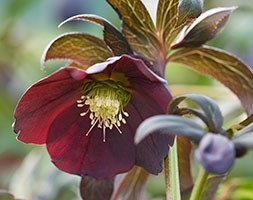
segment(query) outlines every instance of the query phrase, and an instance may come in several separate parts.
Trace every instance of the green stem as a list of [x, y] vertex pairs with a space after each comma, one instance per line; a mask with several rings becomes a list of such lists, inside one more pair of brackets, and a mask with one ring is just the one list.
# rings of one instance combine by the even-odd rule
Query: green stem
[[180, 189], [179, 171], [178, 164], [177, 146], [177, 142], [176, 138], [173, 147], [171, 147], [169, 151], [169, 155], [164, 159], [164, 171], [165, 175], [166, 193], [166, 200], [181, 200]]
[[164, 171], [166, 190], [166, 200], [170, 200], [172, 198], [171, 195], [170, 179], [170, 173], [169, 160], [169, 156], [167, 156], [164, 160]]
[[190, 200], [200, 200], [201, 195], [205, 185], [207, 179], [209, 174], [208, 174], [201, 166], [199, 171], [198, 176], [194, 185], [194, 187], [191, 194]]

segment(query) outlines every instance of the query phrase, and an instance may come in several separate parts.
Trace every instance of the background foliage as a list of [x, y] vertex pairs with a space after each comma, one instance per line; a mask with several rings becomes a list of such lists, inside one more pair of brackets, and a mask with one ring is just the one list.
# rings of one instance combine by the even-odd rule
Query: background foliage
[[[81, 22], [75, 22], [69, 23], [58, 29], [58, 24], [65, 19], [73, 15], [84, 13], [97, 14], [109, 20], [119, 28], [120, 24], [116, 14], [108, 4], [102, 0], [91, 1], [87, 0], [57, 0], [53, 1], [47, 0], [0, 0], [0, 18], [2, 19], [0, 27], [0, 188], [10, 190], [17, 198], [36, 199], [80, 199], [78, 191], [79, 178], [59, 171], [51, 164], [44, 147], [23, 144], [17, 141], [11, 127], [13, 122], [13, 111], [18, 100], [24, 91], [33, 83], [56, 69], [64, 63], [60, 62], [50, 62], [46, 71], [40, 70], [40, 60], [45, 48], [52, 39], [63, 33], [74, 30], [87, 32], [99, 36], [103, 35], [101, 29], [89, 23]], [[253, 5], [251, 0], [240, 1], [236, 0], [205, 0], [205, 9], [220, 6], [229, 6], [238, 5], [239, 7], [232, 15], [228, 24], [223, 32], [216, 39], [212, 40], [209, 44], [229, 51], [239, 56], [249, 65], [253, 67], [253, 27], [251, 26], [253, 18]], [[175, 95], [187, 92], [197, 92], [206, 94], [218, 100], [226, 117], [227, 126], [238, 119], [234, 119], [235, 114], [242, 113], [237, 99], [229, 92], [217, 83], [192, 71], [175, 64], [170, 64], [166, 71], [166, 77], [171, 87], [172, 93]], [[237, 188], [234, 193], [232, 199], [242, 198], [247, 199], [248, 192], [252, 190], [253, 178], [253, 173], [249, 166], [253, 158], [253, 153], [237, 161], [227, 182], [221, 190], [226, 191], [233, 187]], [[150, 179], [147, 189], [147, 196], [154, 197], [162, 197], [164, 193], [162, 180], [159, 176]], [[154, 12], [156, 8], [155, 0], [143, 0], [154, 18]]]

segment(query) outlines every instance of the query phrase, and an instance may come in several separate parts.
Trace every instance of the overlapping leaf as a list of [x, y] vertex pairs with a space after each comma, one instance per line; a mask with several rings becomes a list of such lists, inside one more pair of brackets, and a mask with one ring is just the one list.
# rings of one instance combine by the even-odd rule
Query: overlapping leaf
[[127, 39], [132, 49], [136, 52], [142, 57], [149, 62], [150, 65], [153, 65], [158, 62], [165, 58], [160, 58], [160, 51], [162, 51], [161, 46], [157, 38], [156, 31], [155, 27], [151, 18], [148, 12], [145, 7], [140, 0], [107, 0], [118, 13], [121, 18], [123, 22], [123, 31], [122, 29], [124, 35]]
[[201, 15], [186, 29], [185, 33], [183, 33], [176, 43], [171, 46], [172, 49], [183, 47], [196, 47], [201, 45], [214, 38], [224, 27], [231, 13], [236, 7], [229, 7], [227, 8], [215, 8], [207, 11]]
[[80, 20], [92, 22], [104, 27], [104, 32], [103, 30], [104, 36], [104, 40], [107, 45], [111, 48], [115, 55], [130, 54], [132, 54], [132, 51], [128, 43], [120, 31], [110, 23], [110, 22], [103, 18], [99, 16], [88, 14], [83, 14], [81, 15], [77, 15], [70, 18], [61, 23], [59, 26], [61, 26], [66, 23], [70, 21], [76, 20]]
[[253, 100], [253, 73], [251, 69], [244, 63], [239, 59], [232, 55], [222, 50], [214, 48], [208, 47], [200, 47], [198, 48], [187, 48], [179, 50], [172, 54], [169, 58], [170, 61], [184, 64], [189, 67], [199, 72], [212, 77], [221, 82], [237, 95], [241, 102], [245, 110], [249, 114], [253, 114], [252, 98]]
[[172, 37], [171, 36], [176, 27], [178, 19], [178, 8], [179, 0], [159, 0], [157, 11], [157, 17], [156, 21], [157, 31], [159, 36], [165, 44], [167, 48], [165, 49], [168, 50], [169, 48], [171, 43], [174, 38]]
[[180, 103], [186, 99], [190, 99], [194, 102], [203, 110], [205, 118], [204, 121], [206, 121], [208, 128], [209, 126], [210, 131], [217, 133], [219, 133], [222, 127], [223, 123], [223, 118], [220, 110], [217, 104], [210, 98], [206, 96], [199, 94], [185, 94], [175, 98], [171, 103], [169, 107], [169, 112], [171, 113], [175, 112], [174, 111]]
[[75, 33], [70, 33], [61, 36], [57, 38], [49, 45], [44, 54], [42, 58], [42, 67], [46, 61], [54, 59], [64, 59], [72, 61], [77, 64], [82, 66], [85, 68], [96, 63], [105, 61], [105, 60], [114, 55], [111, 51], [107, 46], [104, 41], [96, 37], [87, 34]]

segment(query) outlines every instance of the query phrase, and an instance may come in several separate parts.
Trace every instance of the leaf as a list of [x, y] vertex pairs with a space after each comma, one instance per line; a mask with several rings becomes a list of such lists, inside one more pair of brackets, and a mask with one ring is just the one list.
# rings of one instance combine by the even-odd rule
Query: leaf
[[113, 179], [103, 180], [97, 180], [94, 178], [86, 176], [85, 176], [83, 177], [82, 177], [80, 185], [80, 193], [83, 200], [110, 200], [111, 196], [113, 192]]
[[161, 40], [164, 44], [165, 42], [166, 50], [169, 50], [170, 46], [171, 43], [174, 38], [171, 37], [171, 35], [175, 29], [177, 24], [178, 18], [178, 8], [179, 0], [159, 0], [157, 11], [157, 17], [156, 22], [157, 30], [158, 34], [161, 39]]
[[171, 47], [173, 49], [174, 49], [182, 47], [195, 47], [200, 46], [210, 40], [213, 39], [216, 35], [222, 31], [230, 15], [236, 8], [237, 7], [227, 7], [223, 8], [215, 8], [207, 11], [199, 16], [186, 30]]
[[78, 64], [83, 66], [85, 68], [90, 66], [96, 63], [105, 61], [108, 58], [113, 56], [113, 53], [111, 51], [102, 40], [96, 37], [87, 34], [75, 33], [67, 33], [69, 34], [62, 35], [51, 42], [51, 43], [46, 49], [42, 58], [42, 66], [44, 69], [44, 63], [49, 60], [56, 59], [64, 59], [73, 61]]
[[143, 139], [155, 131], [159, 131], [160, 133], [172, 135], [178, 135], [188, 137], [196, 141], [199, 141], [205, 133], [205, 131], [197, 124], [191, 120], [183, 117], [171, 115], [157, 115], [152, 117], [151, 117], [143, 121], [139, 127], [137, 129], [135, 137], [135, 143], [138, 143]]
[[206, 180], [205, 184], [204, 189], [201, 194], [200, 199], [201, 200], [208, 200], [213, 199], [216, 192], [218, 188], [218, 187], [223, 180], [224, 180], [225, 176], [226, 175], [216, 175], [211, 177], [210, 177]]
[[219, 133], [221, 130], [223, 123], [223, 118], [220, 110], [218, 106], [215, 101], [208, 97], [200, 94], [185, 94], [177, 97], [170, 103], [169, 108], [169, 113], [173, 113], [174, 111], [181, 102], [187, 99], [189, 99], [191, 100], [199, 106], [204, 112], [205, 116], [207, 120], [207, 126], [209, 127], [209, 131], [216, 133]]
[[[123, 33], [131, 47], [137, 54], [147, 61], [148, 61], [150, 66], [155, 66], [152, 70], [160, 75], [163, 73], [165, 62], [164, 64], [165, 59], [163, 50], [159, 42], [156, 34], [156, 30], [152, 20], [148, 12], [145, 7], [140, 0], [107, 0], [116, 11], [117, 11], [123, 22], [123, 30], [122, 28]], [[158, 66], [162, 65], [162, 67]]]
[[132, 54], [132, 51], [127, 41], [120, 31], [108, 21], [105, 19], [99, 16], [88, 14], [84, 14], [80, 15], [77, 15], [67, 19], [60, 24], [59, 27], [66, 23], [70, 21], [76, 20], [80, 20], [92, 22], [101, 26], [104, 27], [104, 32], [103, 30], [104, 36], [104, 40], [107, 45], [111, 48], [115, 55], [130, 54]]
[[190, 160], [191, 152], [191, 141], [187, 138], [178, 136], [177, 139], [177, 145], [178, 163], [179, 173], [180, 185], [180, 189], [182, 193], [189, 191], [193, 186], [193, 181], [191, 173], [191, 158]]
[[132, 170], [127, 173], [120, 175], [117, 176], [115, 182], [115, 189], [111, 198], [111, 200], [136, 200], [143, 199], [142, 196], [144, 191], [144, 187], [147, 181], [149, 175], [144, 169], [140, 167], [135, 166]]
[[253, 108], [252, 104], [253, 94], [253, 73], [251, 69], [241, 60], [225, 51], [219, 49], [208, 47], [201, 47], [197, 48], [187, 48], [178, 50], [169, 57], [169, 61], [184, 64], [189, 67], [203, 74], [210, 76], [214, 78], [226, 86], [237, 95], [241, 102], [248, 115], [253, 114]]

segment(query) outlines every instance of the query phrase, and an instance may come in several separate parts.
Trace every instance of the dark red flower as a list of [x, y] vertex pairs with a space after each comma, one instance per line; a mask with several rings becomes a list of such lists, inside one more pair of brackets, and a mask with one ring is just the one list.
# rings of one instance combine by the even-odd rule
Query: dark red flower
[[18, 135], [18, 139], [26, 143], [46, 144], [49, 153], [53, 162], [59, 169], [73, 174], [84, 175], [88, 175], [98, 178], [108, 178], [120, 173], [128, 171], [135, 165], [141, 166], [151, 173], [156, 174], [162, 170], [161, 162], [168, 152], [168, 147], [173, 141], [173, 137], [156, 134], [150, 136], [137, 146], [134, 145], [134, 136], [137, 127], [144, 119], [157, 114], [165, 113], [171, 97], [167, 87], [166, 81], [155, 74], [140, 60], [125, 55], [118, 57], [113, 57], [104, 62], [93, 65], [85, 71], [77, 68], [67, 67], [61, 69], [31, 86], [22, 97], [18, 104], [14, 114], [15, 118], [14, 130]]

